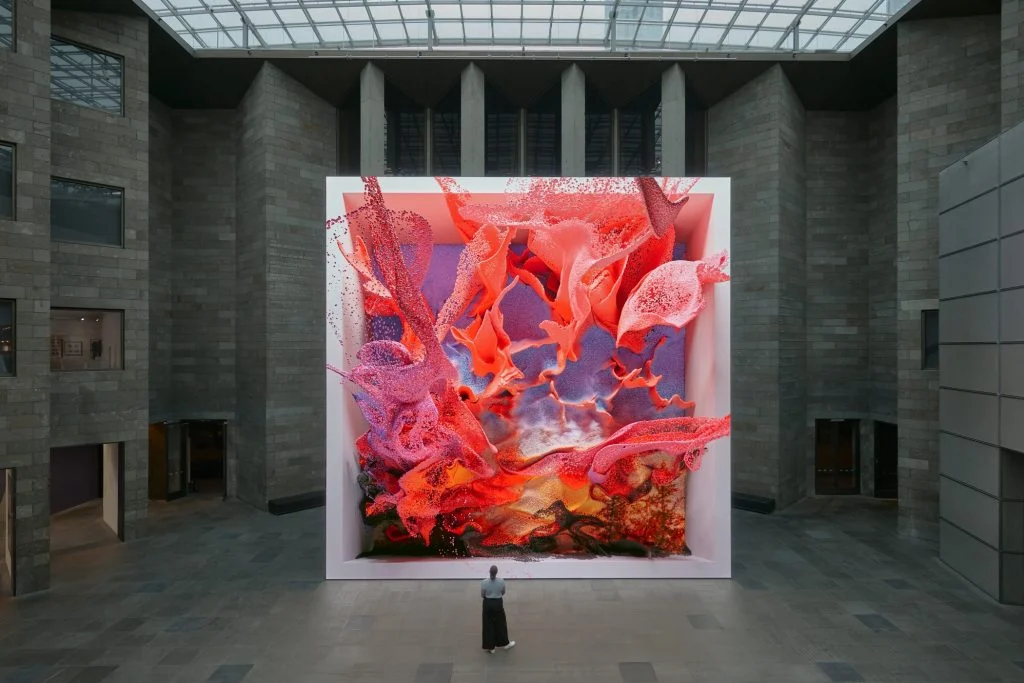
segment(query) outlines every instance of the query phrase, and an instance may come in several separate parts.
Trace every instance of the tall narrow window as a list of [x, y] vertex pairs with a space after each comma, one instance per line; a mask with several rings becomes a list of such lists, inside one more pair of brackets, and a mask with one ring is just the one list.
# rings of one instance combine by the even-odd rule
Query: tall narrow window
[[939, 367], [939, 310], [922, 310], [921, 326], [922, 324], [922, 368], [927, 369], [934, 369]]
[[11, 145], [4, 143], [0, 143], [0, 219], [14, 220], [15, 216], [14, 200], [15, 196], [15, 148]]
[[51, 371], [58, 372], [94, 370], [123, 370], [123, 311], [52, 308], [51, 313]]
[[0, 377], [9, 377], [15, 375], [15, 316], [16, 310], [14, 300], [0, 299]]
[[51, 96], [56, 99], [119, 115], [123, 113], [123, 61], [121, 57], [105, 53], [54, 37], [51, 41], [50, 61], [51, 65]]
[[13, 0], [0, 0], [0, 48], [4, 48], [11, 49], [14, 45], [14, 9]]
[[51, 184], [51, 239], [55, 241], [123, 247], [123, 208], [124, 190], [117, 188], [90, 184], [53, 177]]

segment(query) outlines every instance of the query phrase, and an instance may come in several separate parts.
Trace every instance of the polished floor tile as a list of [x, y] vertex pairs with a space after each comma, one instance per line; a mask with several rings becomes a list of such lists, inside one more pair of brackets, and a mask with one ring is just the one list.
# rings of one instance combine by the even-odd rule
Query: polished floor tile
[[734, 580], [510, 581], [506, 608], [515, 649], [489, 656], [479, 648], [479, 599], [476, 581], [323, 582], [323, 509], [276, 517], [233, 502], [191, 498], [151, 506], [148, 537], [125, 545], [76, 544], [71, 526], [56, 530], [62, 551], [53, 556], [53, 587], [44, 594], [0, 601], [0, 681], [30, 683], [282, 683], [641, 683], [823, 683], [846, 681], [917, 683], [1024, 682], [1024, 609], [995, 604], [938, 562], [934, 543], [897, 536], [893, 504], [866, 499], [812, 499], [770, 517], [734, 512]]

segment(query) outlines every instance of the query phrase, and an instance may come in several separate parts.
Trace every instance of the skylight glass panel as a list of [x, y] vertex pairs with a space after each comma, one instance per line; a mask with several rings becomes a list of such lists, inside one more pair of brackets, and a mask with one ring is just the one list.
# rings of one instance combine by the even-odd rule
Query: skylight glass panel
[[[571, 45], [594, 51], [643, 49], [678, 50], [829, 50], [852, 51], [883, 27], [892, 14], [906, 4], [906, 0], [654, 0], [431, 0], [429, 6], [425, 0], [134, 0], [169, 31], [193, 49], [258, 47], [273, 49], [332, 47], [368, 49], [381, 45], [439, 49], [488, 44], [509, 49]], [[794, 29], [800, 45], [794, 49]]]

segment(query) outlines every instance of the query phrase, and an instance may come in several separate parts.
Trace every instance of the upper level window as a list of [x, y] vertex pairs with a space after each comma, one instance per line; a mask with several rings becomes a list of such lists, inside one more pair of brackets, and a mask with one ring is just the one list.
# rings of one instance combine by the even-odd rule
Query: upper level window
[[123, 311], [51, 308], [51, 371], [116, 370], [123, 369]]
[[0, 142], [0, 219], [14, 220], [14, 200], [15, 194], [14, 171], [14, 146]]
[[53, 98], [119, 115], [123, 113], [123, 61], [121, 57], [105, 53], [54, 37], [51, 40], [50, 60], [51, 64], [51, 94]]
[[0, 299], [0, 377], [15, 375], [15, 301], [7, 299]]
[[14, 31], [13, 0], [0, 0], [0, 48], [12, 48], [14, 41]]
[[55, 241], [102, 245], [123, 247], [123, 189], [84, 183], [54, 177], [51, 181], [51, 239]]

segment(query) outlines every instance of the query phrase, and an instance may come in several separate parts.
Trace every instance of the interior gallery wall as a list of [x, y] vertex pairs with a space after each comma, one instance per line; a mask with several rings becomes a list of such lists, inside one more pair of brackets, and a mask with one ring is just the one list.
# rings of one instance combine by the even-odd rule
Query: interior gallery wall
[[725, 179], [583, 178], [388, 178], [327, 179], [327, 578], [465, 578], [483, 575], [494, 561], [511, 577], [728, 577], [731, 573], [730, 502], [729, 181]]

